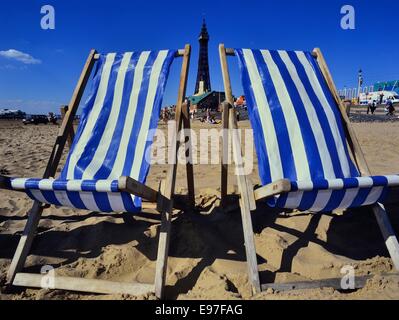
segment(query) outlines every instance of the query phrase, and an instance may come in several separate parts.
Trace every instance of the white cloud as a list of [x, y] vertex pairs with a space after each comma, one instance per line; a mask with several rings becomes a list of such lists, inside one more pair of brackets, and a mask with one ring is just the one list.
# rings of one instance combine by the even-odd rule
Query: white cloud
[[21, 62], [25, 64], [41, 64], [41, 60], [35, 58], [29, 54], [28, 54], [14, 49], [10, 49], [6, 51], [0, 51], [0, 57], [3, 57]]

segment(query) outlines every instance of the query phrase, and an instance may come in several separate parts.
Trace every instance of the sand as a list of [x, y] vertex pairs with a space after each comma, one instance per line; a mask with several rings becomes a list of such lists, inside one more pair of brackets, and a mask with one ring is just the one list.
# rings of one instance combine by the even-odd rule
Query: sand
[[[166, 298], [174, 299], [399, 299], [399, 277], [380, 275], [394, 271], [373, 214], [368, 210], [350, 210], [342, 214], [315, 215], [308, 213], [285, 214], [261, 205], [253, 215], [256, 245], [262, 280], [268, 282], [284, 282], [339, 277], [341, 266], [352, 265], [358, 275], [376, 274], [364, 288], [350, 293], [345, 293], [329, 288], [281, 292], [269, 290], [251, 298], [247, 277], [240, 212], [236, 210], [224, 212], [218, 209], [220, 190], [220, 165], [195, 165], [196, 203], [202, 208], [199, 214], [177, 213], [173, 225], [167, 276]], [[25, 270], [29, 272], [39, 272], [42, 265], [50, 265], [56, 268], [56, 274], [121, 281], [153, 282], [154, 277], [159, 225], [159, 215], [153, 210], [145, 210], [126, 225], [121, 214], [104, 214], [72, 209], [51, 207], [44, 212]], [[0, 121], [0, 173], [20, 177], [40, 177], [44, 170], [58, 129], [55, 125], [23, 126], [20, 122]], [[399, 172], [399, 123], [373, 123], [353, 124], [373, 174], [386, 174]], [[25, 194], [0, 190], [0, 284], [4, 285], [6, 272], [27, 219], [27, 214], [32, 202]], [[0, 293], [0, 299], [134, 299], [130, 296], [81, 294], [58, 290], [54, 291], [20, 288], [11, 293]], [[147, 179], [150, 186], [157, 188], [159, 180], [166, 177], [166, 165], [154, 165]], [[184, 166], [179, 166], [176, 191], [183, 194], [187, 191]], [[388, 207], [394, 228], [399, 234], [398, 206]], [[229, 193], [237, 193], [234, 171], [230, 170], [229, 181]], [[251, 177], [252, 183], [259, 183], [256, 162]], [[215, 127], [194, 122], [194, 129]], [[242, 121], [240, 127], [249, 127], [249, 122]], [[139, 299], [154, 299], [153, 294]]]

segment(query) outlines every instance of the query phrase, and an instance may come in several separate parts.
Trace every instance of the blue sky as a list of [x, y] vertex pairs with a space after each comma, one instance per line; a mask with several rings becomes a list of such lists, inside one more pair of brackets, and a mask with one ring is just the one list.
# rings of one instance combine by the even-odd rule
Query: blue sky
[[[203, 16], [205, 16], [210, 34], [210, 66], [212, 89], [223, 90], [218, 53], [218, 44], [223, 41], [227, 47], [310, 50], [317, 46], [322, 49], [338, 87], [355, 87], [358, 68], [363, 68], [365, 84], [372, 84], [377, 81], [399, 79], [399, 29], [396, 23], [399, 12], [399, 3], [395, 1], [380, 0], [376, 2], [362, 0], [330, 1], [310, 0], [283, 0], [277, 1], [261, 0], [139, 1], [106, 1], [78, 0], [59, 1], [16, 0], [0, 2], [0, 108], [20, 108], [28, 113], [42, 113], [59, 110], [59, 105], [68, 103], [89, 50], [94, 48], [101, 52], [129, 51], [149, 49], [182, 48], [185, 43], [191, 43], [193, 50], [188, 89], [188, 94], [192, 94], [194, 89], [198, 55], [198, 36]], [[175, 104], [180, 66], [180, 60], [176, 60], [172, 68], [163, 105]], [[354, 5], [356, 15], [356, 30], [344, 30], [340, 28], [340, 8], [346, 4]], [[40, 8], [47, 3], [55, 7], [56, 30], [42, 30], [40, 26]], [[229, 58], [231, 69], [234, 94], [242, 94], [235, 58]]]

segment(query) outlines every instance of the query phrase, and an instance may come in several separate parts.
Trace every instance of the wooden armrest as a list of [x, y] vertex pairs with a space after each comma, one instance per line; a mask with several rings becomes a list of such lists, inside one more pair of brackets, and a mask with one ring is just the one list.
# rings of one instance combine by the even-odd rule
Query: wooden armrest
[[291, 183], [290, 181], [286, 179], [282, 179], [267, 185], [255, 190], [254, 192], [255, 198], [255, 200], [258, 200], [268, 198], [282, 193], [286, 193], [291, 191]]
[[142, 198], [144, 198], [151, 202], [157, 202], [158, 196], [158, 192], [151, 188], [141, 183], [130, 177], [124, 176], [125, 177], [120, 177], [118, 180], [118, 187], [120, 191], [127, 192]]

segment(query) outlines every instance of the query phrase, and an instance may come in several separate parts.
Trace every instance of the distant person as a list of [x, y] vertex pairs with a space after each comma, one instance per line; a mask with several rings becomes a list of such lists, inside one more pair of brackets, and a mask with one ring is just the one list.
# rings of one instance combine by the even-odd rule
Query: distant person
[[383, 101], [384, 95], [382, 91], [379, 96], [380, 97], [379, 104], [383, 104]]
[[368, 104], [367, 113], [368, 115], [369, 113], [370, 111], [372, 115], [373, 115], [376, 109], [376, 100], [370, 100]]
[[393, 105], [393, 102], [391, 97], [390, 96], [387, 100], [386, 105], [386, 111], [387, 111], [386, 115], [393, 116], [395, 111], [395, 109]]

